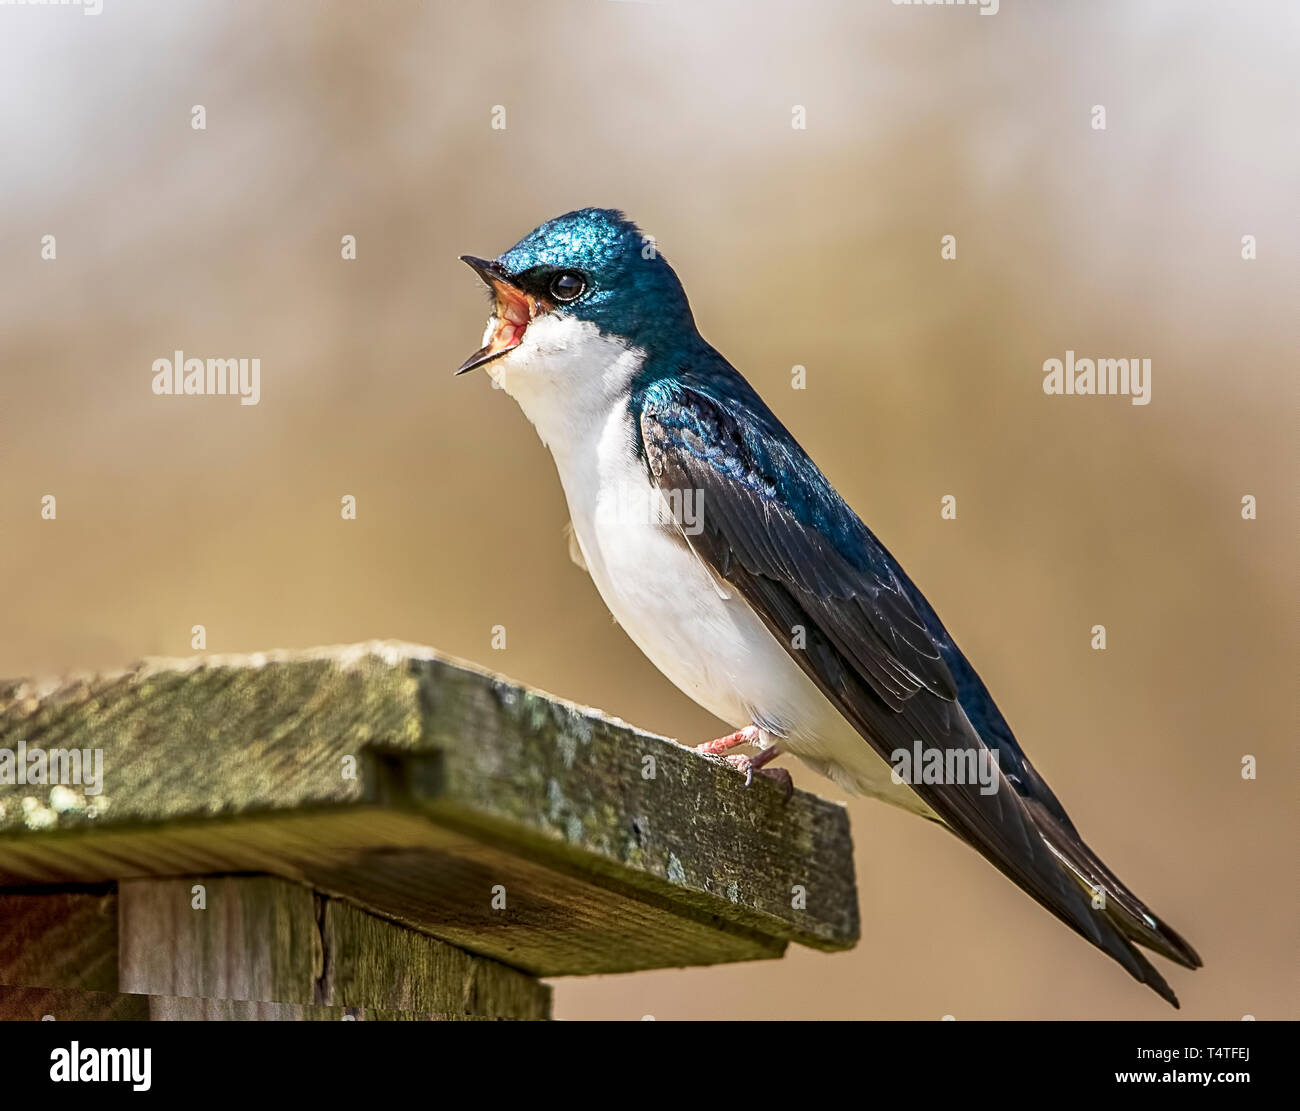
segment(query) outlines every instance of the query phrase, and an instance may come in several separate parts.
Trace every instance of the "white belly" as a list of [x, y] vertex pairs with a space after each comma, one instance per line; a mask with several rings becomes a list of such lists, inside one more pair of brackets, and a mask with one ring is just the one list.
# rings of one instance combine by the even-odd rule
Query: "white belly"
[[591, 470], [561, 469], [575, 533], [588, 570], [608, 608], [635, 643], [670, 680], [716, 716], [738, 728], [755, 723], [778, 737], [792, 734], [821, 695], [799, 670], [741, 597], [714, 577], [673, 526], [636, 518], [628, 510], [638, 505], [649, 507], [654, 496], [645, 464], [626, 450], [626, 417], [611, 415]]

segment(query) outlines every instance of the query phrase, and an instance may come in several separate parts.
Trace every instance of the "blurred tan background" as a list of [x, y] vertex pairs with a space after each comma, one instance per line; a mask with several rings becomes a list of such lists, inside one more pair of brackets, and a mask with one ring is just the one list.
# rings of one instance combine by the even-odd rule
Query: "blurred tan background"
[[[104, 1], [105, 11], [0, 8], [0, 675], [112, 667], [146, 654], [189, 654], [194, 623], [221, 653], [393, 637], [425, 643], [692, 743], [722, 731], [639, 656], [565, 552], [566, 511], [549, 456], [512, 402], [482, 376], [453, 380], [451, 372], [480, 342], [486, 299], [457, 254], [497, 255], [543, 219], [586, 204], [621, 206], [651, 232], [686, 284], [703, 331], [752, 381], [930, 597], [1092, 846], [1203, 954], [1204, 970], [1166, 969], [1189, 1018], [1292, 1017], [1296, 1011], [1295, 513], [1298, 10], [1293, 3], [1004, 3], [999, 14], [872, 2], [234, 3]], [[1163, 1017], [1173, 1013], [944, 832], [874, 803], [853, 802], [864, 939], [847, 955], [793, 950], [783, 962], [558, 982], [561, 1018]], [[178, 348], [201, 357], [260, 357], [262, 402], [153, 396], [151, 363]], [[1152, 402], [1043, 395], [1041, 365], [1065, 353], [1153, 359]], [[799, 784], [835, 797], [835, 788], [795, 764]], [[342, 494], [358, 497], [358, 520], [340, 520]], [[942, 235], [957, 236], [958, 260], [940, 260]], [[958, 520], [940, 520], [942, 495], [957, 496]], [[45, 493], [57, 495], [58, 521], [39, 518]], [[1258, 757], [1259, 779], [1241, 780], [1242, 755]], [[1088, 645], [1094, 623], [1108, 627], [1107, 651]], [[344, 234], [357, 236], [357, 261], [340, 260]], [[792, 365], [807, 366], [807, 390], [790, 389]], [[1258, 520], [1241, 519], [1244, 494], [1258, 498]], [[40, 259], [45, 234], [57, 236], [57, 261]], [[1257, 236], [1258, 260], [1240, 258], [1245, 234]], [[490, 648], [495, 624], [507, 626], [507, 651]], [[194, 104], [206, 107], [207, 131], [190, 128]], [[507, 129], [490, 128], [493, 105], [507, 107]]]

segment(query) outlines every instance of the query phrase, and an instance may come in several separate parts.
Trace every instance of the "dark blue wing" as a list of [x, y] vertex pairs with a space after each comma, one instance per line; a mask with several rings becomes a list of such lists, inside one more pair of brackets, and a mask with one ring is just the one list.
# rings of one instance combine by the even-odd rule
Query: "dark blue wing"
[[[690, 544], [718, 575], [736, 588], [804, 671], [883, 759], [919, 740], [926, 750], [994, 750], [1010, 789], [984, 795], [978, 784], [915, 784], [911, 787], [951, 828], [1054, 914], [1172, 1002], [1174, 995], [1156, 970], [1127, 941], [1130, 936], [1184, 963], [1199, 959], [1106, 870], [1079, 838], [1062, 807], [1024, 756], [988, 692], [916, 587], [742, 378], [728, 367], [709, 378], [680, 374], [646, 384], [634, 398], [647, 465], [653, 481], [666, 491], [697, 492], [703, 528]], [[1101, 883], [1117, 902], [1111, 914], [1093, 913], [1085, 889]]]

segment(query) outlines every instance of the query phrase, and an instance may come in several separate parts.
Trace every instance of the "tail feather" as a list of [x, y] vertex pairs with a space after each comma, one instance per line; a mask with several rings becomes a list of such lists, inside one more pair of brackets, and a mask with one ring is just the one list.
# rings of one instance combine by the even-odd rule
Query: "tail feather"
[[[1108, 902], [1106, 911], [1099, 913], [1091, 908], [1094, 886], [1083, 882], [1076, 869], [1070, 865], [1056, 844], [1044, 836], [1043, 841], [1056, 859], [1065, 866], [1062, 874], [1071, 874], [1079, 878], [1078, 897], [1062, 902], [1048, 899], [995, 857], [983, 854], [1001, 871], [1062, 922], [1121, 965], [1136, 981], [1149, 987], [1176, 1009], [1181, 1006], [1176, 994], [1161, 974], [1132, 942], [1136, 939], [1125, 926], [1127, 915], [1118, 915], [1113, 905]], [[1177, 935], [1172, 934], [1198, 964], [1200, 959]]]
[[1201, 968], [1202, 960], [1189, 943], [1155, 914], [1121, 882], [1080, 837], [1069, 821], [1063, 822], [1039, 806], [1029, 803], [1042, 837], [1065, 866], [1091, 895], [1102, 900], [1101, 912], [1125, 938], [1189, 969]]

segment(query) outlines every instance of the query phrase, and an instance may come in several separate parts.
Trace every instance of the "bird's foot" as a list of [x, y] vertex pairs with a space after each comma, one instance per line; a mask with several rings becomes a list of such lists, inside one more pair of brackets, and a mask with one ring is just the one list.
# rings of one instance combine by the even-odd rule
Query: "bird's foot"
[[793, 793], [793, 782], [790, 772], [783, 768], [769, 768], [764, 766], [781, 753], [777, 746], [772, 745], [752, 757], [745, 755], [734, 755], [723, 758], [738, 770], [744, 772], [746, 776], [745, 787], [751, 786], [756, 773], [770, 779], [778, 784], [783, 794], [783, 803], [788, 803]]
[[743, 744], [757, 744], [760, 736], [758, 727], [751, 725], [726, 736], [695, 746], [697, 752], [710, 755], [717, 755]]

